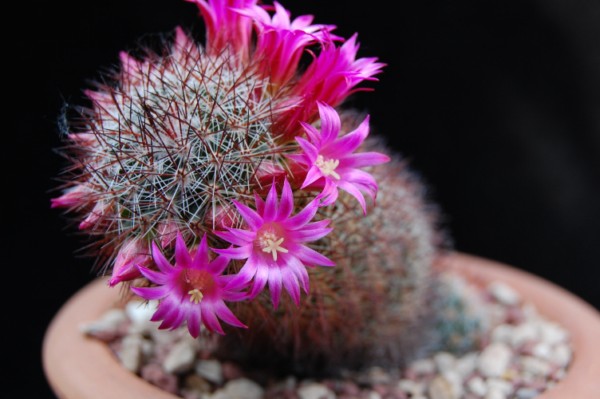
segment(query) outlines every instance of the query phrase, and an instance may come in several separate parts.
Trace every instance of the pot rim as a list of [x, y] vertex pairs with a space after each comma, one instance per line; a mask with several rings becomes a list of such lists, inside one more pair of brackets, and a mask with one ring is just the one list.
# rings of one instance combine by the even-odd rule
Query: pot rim
[[[45, 334], [42, 351], [43, 365], [47, 380], [57, 396], [62, 399], [140, 398], [173, 399], [179, 398], [154, 386], [127, 370], [120, 364], [106, 344], [96, 339], [84, 336], [79, 329], [83, 323], [96, 320], [109, 308], [120, 303], [119, 290], [109, 288], [105, 277], [93, 281], [81, 289], [66, 302], [53, 319]], [[499, 262], [472, 255], [456, 252], [452, 252], [441, 257], [436, 267], [463, 275], [470, 281], [477, 284], [486, 284], [493, 281], [504, 282], [517, 291], [525, 301], [531, 302], [544, 317], [559, 324], [569, 332], [574, 355], [566, 375], [559, 383], [542, 394], [536, 399], [558, 399], [568, 397], [583, 399], [600, 399], [600, 346], [596, 343], [600, 335], [600, 313], [588, 303], [561, 287], [538, 276]]]

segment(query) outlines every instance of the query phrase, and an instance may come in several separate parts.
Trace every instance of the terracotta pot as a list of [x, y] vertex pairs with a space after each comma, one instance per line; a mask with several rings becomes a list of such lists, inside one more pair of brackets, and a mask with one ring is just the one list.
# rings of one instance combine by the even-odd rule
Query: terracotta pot
[[[58, 313], [46, 333], [43, 349], [43, 363], [47, 378], [58, 397], [62, 399], [138, 398], [142, 399], [175, 399], [176, 397], [151, 385], [128, 371], [119, 364], [107, 346], [101, 342], [84, 336], [79, 332], [79, 324], [95, 320], [119, 301], [119, 289], [109, 289], [104, 279], [91, 283], [71, 298]], [[566, 376], [559, 384], [542, 394], [538, 399], [557, 399], [561, 398], [596, 399], [600, 397], [600, 314], [591, 306], [565, 290], [545, 280], [503, 264], [464, 254], [453, 254], [441, 259], [440, 266], [464, 275], [471, 281], [483, 283], [498, 281], [507, 283], [520, 293], [525, 300], [534, 304], [542, 315], [560, 324], [570, 332], [574, 351], [574, 358]]]

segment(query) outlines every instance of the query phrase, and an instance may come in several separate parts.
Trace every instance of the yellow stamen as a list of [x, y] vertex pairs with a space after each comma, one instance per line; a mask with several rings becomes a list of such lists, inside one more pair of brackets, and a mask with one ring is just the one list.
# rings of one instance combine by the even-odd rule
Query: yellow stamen
[[274, 234], [270, 232], [264, 232], [259, 241], [261, 247], [263, 252], [267, 253], [271, 253], [274, 261], [277, 261], [278, 256], [278, 252], [288, 253], [287, 249], [280, 246], [284, 242], [284, 238], [279, 238]]
[[331, 176], [336, 179], [340, 179], [340, 175], [334, 170], [339, 166], [340, 161], [337, 159], [325, 159], [322, 155], [318, 155], [315, 165], [320, 169], [321, 173], [325, 176]]
[[203, 299], [203, 295], [201, 291], [197, 289], [193, 289], [193, 290], [188, 291], [188, 293], [190, 296], [190, 302], [197, 304]]

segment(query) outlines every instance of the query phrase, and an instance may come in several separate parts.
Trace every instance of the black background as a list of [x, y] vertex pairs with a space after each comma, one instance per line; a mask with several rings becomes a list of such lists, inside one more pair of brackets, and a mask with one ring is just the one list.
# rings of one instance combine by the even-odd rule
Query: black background
[[[486, 1], [474, 0], [395, 1], [393, 11], [385, 1], [302, 0], [284, 3], [294, 14], [315, 13], [318, 22], [338, 24], [337, 34], [347, 37], [358, 30], [362, 56], [377, 56], [388, 65], [372, 93], [358, 93], [348, 104], [371, 113], [372, 128], [388, 138], [391, 146], [403, 154], [428, 185], [430, 197], [443, 210], [443, 219], [457, 249], [508, 263], [539, 275], [563, 286], [600, 309], [600, 3], [595, 1], [539, 0]], [[170, 33], [177, 24], [202, 32], [195, 5], [183, 1], [155, 0], [109, 0], [100, 2], [22, 1], [15, 12], [4, 12], [5, 35], [2, 64], [7, 73], [2, 80], [3, 97], [9, 104], [2, 133], [3, 191], [4, 262], [3, 337], [11, 345], [7, 397], [52, 397], [41, 371], [41, 343], [46, 326], [64, 301], [94, 276], [91, 259], [73, 255], [81, 244], [59, 211], [48, 208], [56, 177], [65, 163], [52, 150], [59, 145], [57, 122], [63, 103], [82, 104], [82, 89], [103, 69], [116, 63], [118, 51], [135, 47], [136, 41], [146, 33]]]

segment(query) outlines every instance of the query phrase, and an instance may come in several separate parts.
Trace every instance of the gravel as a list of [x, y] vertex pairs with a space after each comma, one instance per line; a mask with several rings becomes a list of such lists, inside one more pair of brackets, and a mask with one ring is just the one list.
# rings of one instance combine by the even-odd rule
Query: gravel
[[221, 361], [212, 356], [216, 343], [209, 340], [202, 342], [191, 339], [184, 328], [168, 332], [158, 330], [149, 320], [157, 304], [129, 303], [124, 310], [112, 309], [98, 320], [82, 327], [82, 332], [107, 342], [127, 369], [139, 375], [149, 382], [186, 399], [269, 399], [273, 398], [300, 399], [533, 399], [564, 377], [573, 355], [567, 331], [559, 325], [542, 317], [531, 304], [524, 303], [518, 293], [507, 285], [496, 282], [478, 291], [479, 305], [488, 309], [491, 316], [482, 347], [469, 353], [458, 355], [443, 351], [413, 362], [407, 368], [390, 370], [376, 367], [361, 371], [345, 372], [343, 379], [299, 380], [294, 375], [278, 380], [271, 379], [265, 386], [253, 380], [235, 363]]

